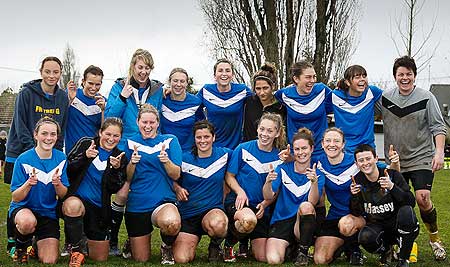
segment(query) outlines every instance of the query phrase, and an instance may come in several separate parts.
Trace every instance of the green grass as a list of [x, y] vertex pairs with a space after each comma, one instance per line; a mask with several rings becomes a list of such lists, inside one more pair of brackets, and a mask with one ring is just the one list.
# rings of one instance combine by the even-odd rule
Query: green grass
[[[450, 204], [449, 190], [450, 186], [450, 171], [445, 170], [438, 172], [434, 181], [432, 199], [438, 211], [438, 221], [441, 237], [448, 244], [450, 244], [450, 212], [449, 208]], [[9, 206], [10, 198], [9, 187], [1, 182], [0, 190], [0, 266], [14, 266], [11, 259], [7, 256], [5, 251], [6, 245], [6, 213]], [[131, 260], [126, 260], [116, 257], [110, 257], [106, 263], [98, 263], [88, 260], [85, 266], [158, 266], [160, 261], [159, 249], [160, 241], [158, 232], [156, 229], [153, 233], [152, 254], [150, 261], [146, 263], [137, 263]], [[434, 261], [431, 250], [428, 244], [428, 237], [425, 227], [421, 224], [420, 234], [417, 240], [419, 247], [418, 263], [412, 264], [410, 266], [448, 266], [448, 261], [440, 262]], [[208, 238], [204, 237], [200, 243], [197, 252], [197, 257], [193, 263], [188, 266], [199, 266], [210, 265], [207, 260], [207, 252]], [[262, 266], [267, 265], [250, 260], [238, 260], [238, 262], [233, 264], [214, 264], [214, 266]], [[366, 253], [367, 259], [365, 266], [377, 266], [377, 257]], [[338, 260], [331, 266], [348, 266], [347, 262], [343, 258]], [[55, 266], [68, 266], [68, 258], [60, 258], [59, 263]], [[122, 225], [120, 236], [120, 242], [124, 241], [126, 233], [124, 225]], [[27, 266], [44, 266], [33, 259]], [[293, 263], [286, 263], [285, 266], [293, 266]]]

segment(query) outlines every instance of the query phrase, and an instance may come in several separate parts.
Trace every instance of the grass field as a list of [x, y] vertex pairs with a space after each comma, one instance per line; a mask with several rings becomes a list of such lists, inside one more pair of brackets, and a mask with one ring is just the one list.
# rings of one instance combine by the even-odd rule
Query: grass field
[[[432, 198], [435, 205], [438, 211], [438, 222], [441, 236], [445, 243], [450, 244], [450, 178], [450, 171], [444, 170], [437, 173], [434, 184]], [[0, 266], [14, 266], [11, 259], [6, 254], [6, 215], [10, 200], [10, 196], [9, 187], [1, 182], [0, 190]], [[160, 243], [158, 231], [153, 231], [152, 256], [149, 262], [145, 263], [137, 263], [130, 260], [126, 260], [116, 257], [110, 257], [107, 263], [98, 263], [88, 260], [84, 266], [158, 266], [160, 261], [159, 248]], [[431, 267], [436, 266], [449, 266], [449, 261], [439, 262], [434, 261], [431, 250], [428, 244], [428, 237], [425, 227], [421, 223], [421, 230], [417, 241], [419, 245], [419, 249], [418, 262], [410, 265], [415, 266]], [[265, 264], [255, 262], [251, 260], [239, 260], [233, 264], [210, 264], [207, 260], [207, 252], [208, 238], [204, 237], [200, 243], [197, 253], [197, 259], [188, 266], [203, 266], [207, 265], [220, 266], [264, 266]], [[377, 258], [366, 253], [367, 259], [365, 266], [378, 266]], [[348, 266], [347, 262], [343, 258], [338, 260], [331, 266]], [[59, 263], [55, 266], [68, 266], [68, 258], [60, 258]], [[122, 225], [120, 240], [121, 243], [125, 238], [125, 234], [124, 225]], [[28, 266], [41, 266], [37, 261], [31, 260]], [[285, 266], [293, 266], [293, 263], [286, 263]]]

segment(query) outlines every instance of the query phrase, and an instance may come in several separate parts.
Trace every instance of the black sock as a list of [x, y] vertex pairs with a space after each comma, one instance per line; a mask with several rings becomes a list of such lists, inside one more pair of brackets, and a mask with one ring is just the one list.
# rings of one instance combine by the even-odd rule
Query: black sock
[[326, 207], [324, 206], [320, 207], [316, 207], [315, 209], [316, 213], [316, 218], [317, 226], [319, 229], [324, 221], [325, 221], [326, 217]]
[[224, 238], [216, 237], [210, 237], [210, 241], [209, 246], [212, 247], [220, 247], [222, 242], [223, 242]]
[[314, 215], [313, 214], [310, 214], [306, 215], [301, 215], [299, 224], [300, 238], [299, 245], [303, 247], [307, 247], [311, 246], [313, 241], [313, 237], [316, 227], [316, 220]]
[[111, 207], [111, 224], [110, 241], [110, 245], [113, 246], [117, 246], [118, 244], [118, 236], [120, 228], [122, 223], [124, 211], [125, 211], [125, 207], [124, 205], [120, 205], [115, 202], [112, 202]]
[[400, 249], [399, 258], [404, 259], [408, 259], [415, 239], [416, 239], [419, 234], [419, 223], [412, 207], [410, 206], [402, 206], [399, 210], [397, 216], [397, 228], [399, 239], [399, 247]]
[[161, 232], [160, 233], [161, 239], [163, 243], [163, 245], [165, 245], [171, 247], [172, 245], [175, 241], [177, 237], [177, 235], [173, 236], [166, 235]]
[[425, 211], [420, 210], [420, 214], [423, 221], [426, 227], [430, 233], [434, 233], [438, 231], [437, 222], [437, 212], [434, 206], [430, 209], [431, 210]]
[[83, 236], [84, 231], [83, 222], [83, 216], [74, 217], [70, 217], [65, 215], [64, 217], [65, 227], [66, 232], [67, 230], [66, 243], [71, 244], [72, 250], [72, 251], [81, 252], [81, 243]]
[[29, 234], [25, 235], [21, 234], [16, 228], [15, 230], [16, 248], [16, 249], [20, 249], [25, 250], [30, 246], [32, 242], [33, 234]]

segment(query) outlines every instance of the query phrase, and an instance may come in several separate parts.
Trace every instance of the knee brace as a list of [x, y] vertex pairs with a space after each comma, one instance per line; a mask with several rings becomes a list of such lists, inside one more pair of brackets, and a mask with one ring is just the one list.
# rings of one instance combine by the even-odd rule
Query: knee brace
[[406, 205], [399, 208], [397, 215], [397, 231], [398, 231], [400, 235], [404, 235], [408, 234], [417, 233], [418, 235], [419, 229], [419, 223], [414, 211], [412, 207], [408, 205]]

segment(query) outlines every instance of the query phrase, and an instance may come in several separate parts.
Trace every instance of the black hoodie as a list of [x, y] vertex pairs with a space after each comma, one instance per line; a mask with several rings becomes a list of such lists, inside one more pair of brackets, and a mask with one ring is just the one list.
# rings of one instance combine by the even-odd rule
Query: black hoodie
[[46, 116], [51, 117], [57, 121], [61, 128], [61, 132], [56, 143], [55, 148], [62, 150], [63, 146], [64, 130], [66, 126], [67, 118], [67, 112], [69, 103], [67, 93], [57, 86], [55, 88], [54, 95], [46, 95], [42, 89], [40, 84], [43, 79], [37, 79], [24, 84], [16, 99], [13, 119], [7, 143], [7, 148], [6, 157], [17, 158], [21, 153], [34, 147], [33, 131], [38, 120], [42, 117]]

